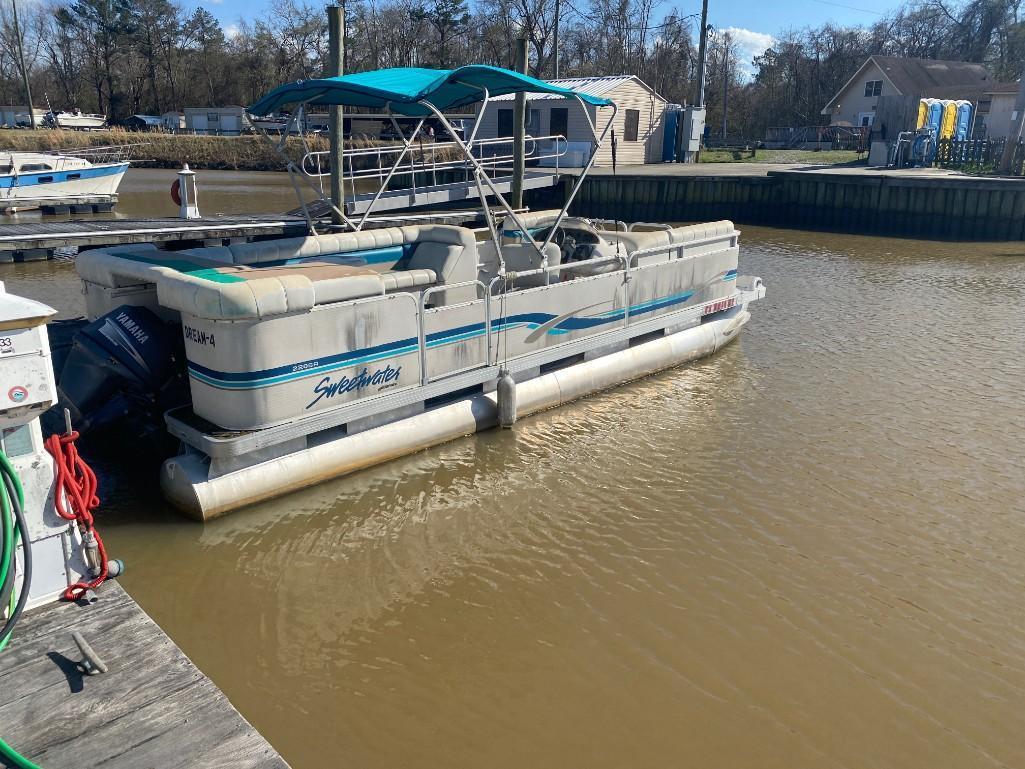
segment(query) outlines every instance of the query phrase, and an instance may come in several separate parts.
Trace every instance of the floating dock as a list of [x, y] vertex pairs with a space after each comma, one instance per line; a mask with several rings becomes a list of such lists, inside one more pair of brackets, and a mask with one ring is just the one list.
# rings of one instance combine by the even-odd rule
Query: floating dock
[[[102, 766], [111, 769], [198, 769], [209, 767], [287, 769], [288, 764], [234, 708], [223, 693], [204, 675], [116, 582], [106, 582], [96, 592], [96, 599], [87, 605], [55, 603], [27, 613], [19, 623], [9, 646], [0, 655], [0, 737], [30, 760], [47, 769], [73, 769]], [[80, 664], [83, 655], [71, 634], [79, 631], [108, 668], [108, 673], [84, 676]]]
[[167, 218], [119, 219], [97, 221], [63, 221], [33, 222], [0, 225], [0, 262], [29, 261], [51, 258], [56, 249], [72, 247], [83, 248], [150, 242], [163, 243], [201, 244], [211, 240], [276, 236], [298, 236], [307, 233], [307, 223], [304, 217], [286, 214], [210, 217], [195, 219]]
[[0, 215], [7, 215], [18, 212], [39, 209], [44, 216], [75, 214], [88, 214], [107, 213], [111, 212], [118, 202], [118, 194], [96, 195], [72, 196], [57, 198], [15, 199], [6, 199], [0, 200]]

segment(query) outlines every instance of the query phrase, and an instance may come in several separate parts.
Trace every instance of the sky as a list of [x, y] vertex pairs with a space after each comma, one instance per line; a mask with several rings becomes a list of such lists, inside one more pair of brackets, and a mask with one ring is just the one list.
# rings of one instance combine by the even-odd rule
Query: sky
[[[739, 45], [746, 71], [750, 72], [750, 60], [771, 45], [774, 34], [791, 27], [818, 26], [830, 21], [844, 25], [860, 25], [871, 24], [897, 5], [899, 0], [709, 0], [709, 21], [715, 28], [728, 30]], [[269, 0], [185, 0], [186, 5], [204, 7], [220, 20], [226, 32], [236, 25], [239, 18], [245, 18], [266, 8]], [[700, 0], [666, 0], [656, 12], [666, 13], [675, 5], [683, 13], [701, 13]]]

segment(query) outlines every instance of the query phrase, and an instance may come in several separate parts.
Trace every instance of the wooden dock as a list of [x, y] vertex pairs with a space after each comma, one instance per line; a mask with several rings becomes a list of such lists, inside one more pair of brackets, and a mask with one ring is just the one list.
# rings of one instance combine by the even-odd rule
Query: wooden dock
[[0, 262], [27, 261], [52, 257], [54, 249], [71, 247], [86, 248], [148, 242], [159, 243], [202, 244], [209, 240], [242, 239], [271, 236], [298, 236], [307, 233], [307, 223], [303, 217], [284, 214], [265, 215], [259, 214], [201, 218], [189, 220], [177, 218], [116, 219], [97, 221], [63, 221], [31, 222], [0, 225]]
[[[9, 647], [0, 654], [0, 738], [45, 769], [74, 769], [103, 766], [107, 769], [186, 769], [250, 767], [285, 769], [289, 766], [266, 741], [233, 707], [224, 694], [202, 673], [116, 582], [107, 582], [97, 592], [97, 598], [90, 605], [54, 604], [26, 613], [17, 626]], [[108, 673], [84, 676], [79, 666], [82, 655], [70, 634], [77, 629], [108, 666]]]
[[118, 194], [94, 195], [70, 196], [59, 198], [16, 198], [0, 200], [0, 216], [23, 211], [39, 209], [44, 216], [75, 214], [110, 213], [118, 202]]

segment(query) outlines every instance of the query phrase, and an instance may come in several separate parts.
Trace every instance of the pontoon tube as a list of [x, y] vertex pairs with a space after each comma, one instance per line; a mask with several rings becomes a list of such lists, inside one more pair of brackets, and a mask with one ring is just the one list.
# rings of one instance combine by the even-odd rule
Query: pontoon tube
[[[170, 458], [162, 467], [161, 484], [168, 499], [188, 515], [199, 520], [208, 520], [230, 511], [334, 478], [495, 426], [498, 421], [497, 396], [493, 393], [474, 396], [398, 421], [209, 479], [206, 458], [200, 454], [188, 454]], [[523, 417], [582, 397], [711, 354], [737, 337], [750, 316], [744, 305], [693, 328], [531, 379], [517, 385], [517, 417]]]

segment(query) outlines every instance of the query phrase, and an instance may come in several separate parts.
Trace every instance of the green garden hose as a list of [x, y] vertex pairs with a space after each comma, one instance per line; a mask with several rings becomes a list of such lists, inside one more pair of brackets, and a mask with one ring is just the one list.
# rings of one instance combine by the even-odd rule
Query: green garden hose
[[[12, 464], [4, 452], [0, 450], [0, 524], [0, 606], [8, 605], [7, 617], [0, 628], [0, 652], [6, 647], [27, 600], [32, 574], [32, 561], [27, 528], [23, 513], [24, 497], [22, 486]], [[40, 769], [40, 767], [11, 748], [4, 740], [0, 738], [0, 760], [13, 769]], [[14, 592], [16, 561], [16, 552], [19, 541], [24, 542], [24, 576], [20, 594], [16, 600]]]

